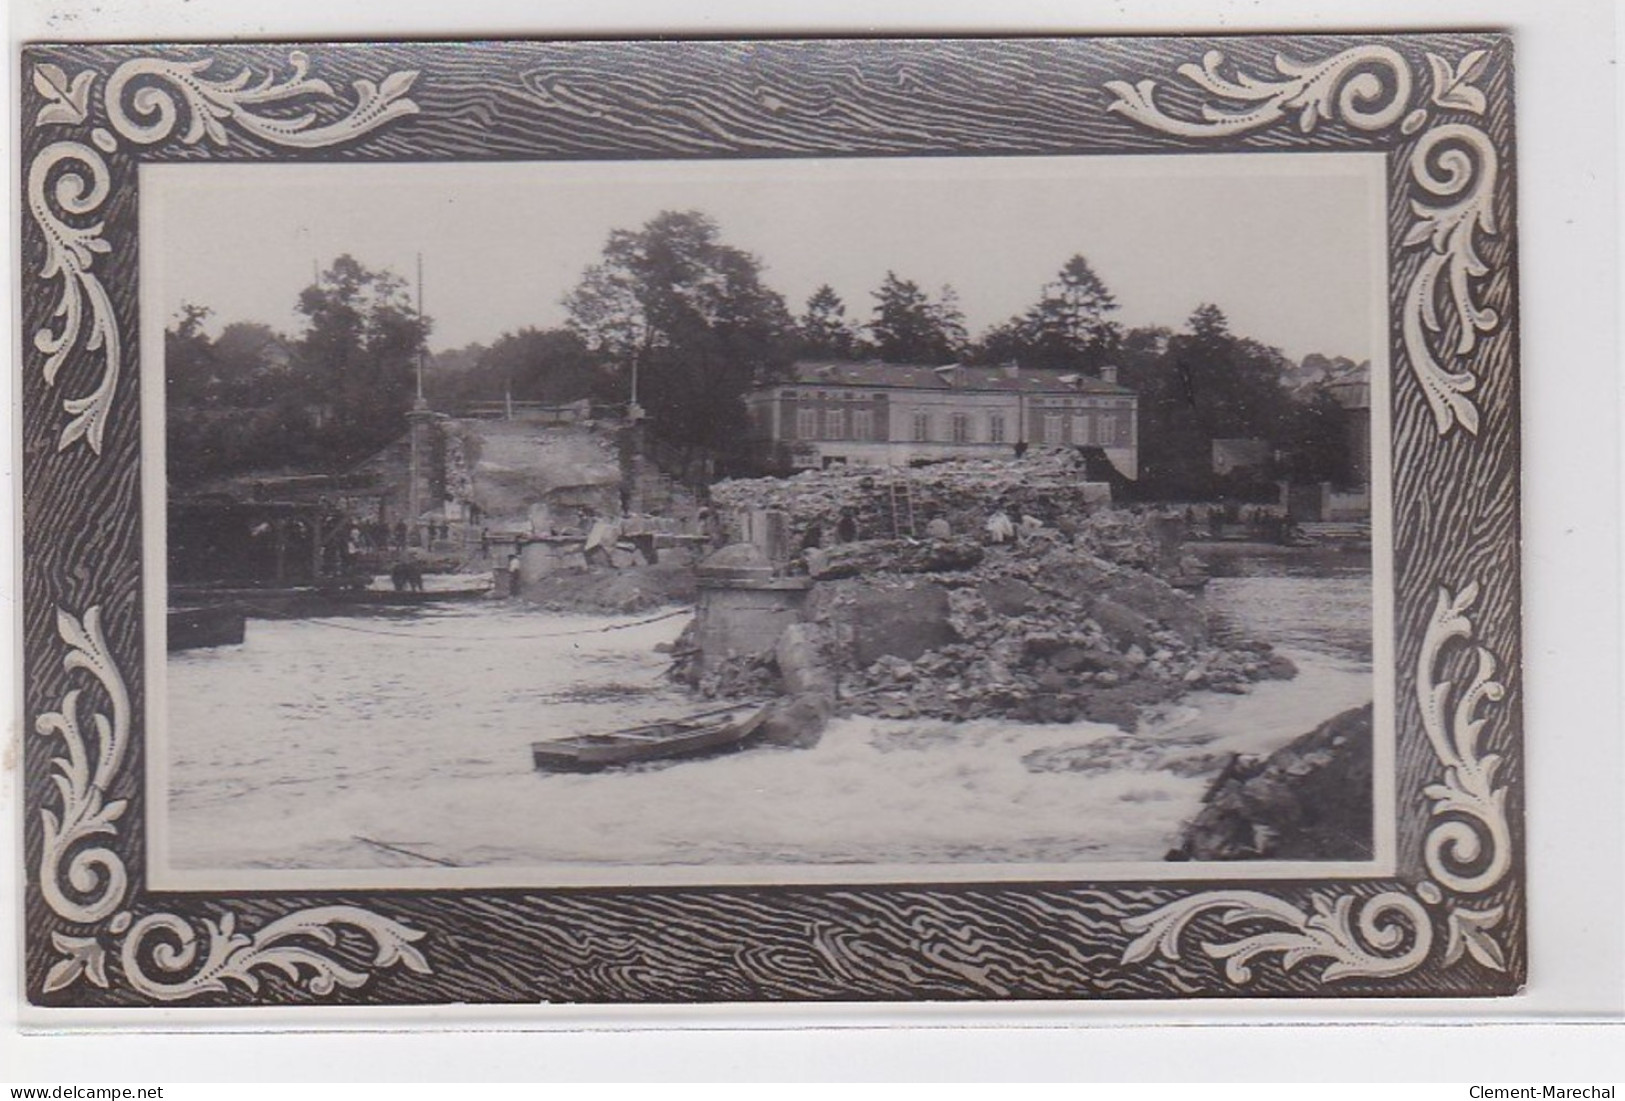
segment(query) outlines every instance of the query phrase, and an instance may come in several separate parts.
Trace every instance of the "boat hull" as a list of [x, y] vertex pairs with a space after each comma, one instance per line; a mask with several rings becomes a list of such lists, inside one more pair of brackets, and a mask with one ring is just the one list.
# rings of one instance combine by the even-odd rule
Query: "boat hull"
[[759, 711], [747, 717], [726, 716], [714, 721], [661, 723], [605, 734], [587, 735], [532, 743], [533, 767], [542, 772], [596, 772], [649, 762], [697, 757], [727, 752], [745, 747], [761, 725], [764, 713]]

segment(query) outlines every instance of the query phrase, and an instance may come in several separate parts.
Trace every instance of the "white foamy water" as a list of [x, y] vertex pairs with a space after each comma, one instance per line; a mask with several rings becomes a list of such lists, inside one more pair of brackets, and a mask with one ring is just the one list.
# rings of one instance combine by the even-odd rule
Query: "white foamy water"
[[[368, 838], [463, 867], [1036, 863], [1161, 859], [1184, 820], [1194, 814], [1208, 781], [1183, 765], [1204, 754], [1269, 751], [1338, 712], [1371, 700], [1370, 665], [1337, 644], [1311, 649], [1299, 633], [1283, 649], [1301, 668], [1296, 680], [1262, 683], [1245, 697], [1199, 693], [1171, 706], [1133, 738], [1101, 724], [1037, 726], [991, 721], [957, 724], [852, 718], [835, 721], [814, 750], [755, 749], [728, 756], [591, 775], [542, 774], [532, 769], [528, 744], [549, 737], [608, 729], [703, 708], [662, 680], [668, 659], [654, 648], [678, 637], [686, 615], [604, 632], [637, 619], [543, 614], [484, 602], [401, 615], [306, 621], [250, 621], [245, 645], [172, 655], [169, 664], [169, 863], [178, 869], [425, 867], [429, 864], [356, 839]], [[1271, 577], [1232, 580], [1225, 600], [1272, 607]]]

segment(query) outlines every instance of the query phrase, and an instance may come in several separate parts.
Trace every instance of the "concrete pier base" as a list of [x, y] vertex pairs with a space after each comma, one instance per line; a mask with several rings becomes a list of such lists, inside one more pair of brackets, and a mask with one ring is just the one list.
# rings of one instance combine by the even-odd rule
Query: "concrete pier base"
[[699, 582], [695, 626], [695, 643], [698, 649], [701, 675], [730, 659], [772, 654], [785, 630], [802, 619], [802, 610], [811, 582], [804, 578], [775, 578], [759, 579], [702, 577]]

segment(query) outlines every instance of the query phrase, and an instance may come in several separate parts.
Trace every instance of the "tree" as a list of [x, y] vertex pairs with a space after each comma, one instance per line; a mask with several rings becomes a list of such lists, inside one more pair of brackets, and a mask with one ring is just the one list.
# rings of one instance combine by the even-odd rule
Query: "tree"
[[1211, 348], [1221, 347], [1230, 337], [1229, 323], [1227, 317], [1219, 306], [1211, 303], [1202, 303], [1194, 310], [1188, 321], [1187, 326], [1194, 341], [1201, 346]]
[[1354, 462], [1349, 434], [1350, 414], [1325, 387], [1317, 385], [1310, 387], [1297, 397], [1280, 444], [1283, 473], [1297, 483], [1330, 482], [1344, 486], [1355, 480]]
[[944, 283], [940, 289], [937, 300], [927, 308], [944, 342], [944, 348], [950, 359], [959, 359], [968, 348], [969, 340], [963, 312], [959, 305], [958, 293], [952, 285]]
[[744, 437], [743, 394], [757, 384], [779, 377], [793, 352], [794, 323], [781, 295], [764, 285], [758, 258], [721, 241], [719, 227], [702, 212], [664, 212], [638, 229], [611, 232], [600, 262], [587, 269], [577, 287], [565, 299], [570, 328], [589, 350], [618, 374], [629, 398], [635, 383], [637, 399], [651, 412], [652, 433], [673, 444], [722, 451], [739, 450]]
[[371, 271], [347, 254], [339, 257], [317, 282], [301, 292], [297, 310], [307, 318], [307, 328], [296, 349], [299, 371], [307, 399], [332, 406], [332, 425], [329, 443], [336, 459], [352, 459], [370, 453], [404, 430], [404, 418], [414, 400], [416, 362], [429, 330], [429, 320], [419, 317], [406, 296], [404, 281], [387, 271]]
[[913, 281], [900, 279], [894, 272], [888, 271], [880, 288], [872, 294], [876, 301], [874, 316], [868, 327], [881, 359], [894, 363], [940, 365], [954, 361], [964, 349], [965, 335], [963, 316], [957, 305], [957, 297], [950, 286], [944, 286], [941, 297], [935, 302]]
[[221, 400], [222, 404], [238, 407], [262, 406], [273, 402], [285, 395], [291, 380], [289, 347], [284, 339], [267, 325], [253, 322], [234, 322], [225, 326], [214, 343]]
[[1095, 374], [1115, 350], [1121, 335], [1119, 328], [1108, 316], [1119, 307], [1116, 300], [1082, 254], [1074, 254], [1063, 267], [1054, 281], [1046, 286], [1039, 302], [1028, 315], [1039, 365], [1083, 369]]
[[204, 331], [204, 324], [212, 312], [210, 308], [186, 302], [178, 311], [173, 325], [165, 330], [166, 400], [171, 407], [203, 406], [217, 401], [219, 384], [214, 343]]
[[[1122, 369], [1120, 380], [1139, 394], [1142, 485], [1152, 495], [1199, 500], [1227, 490], [1212, 472], [1212, 440], [1228, 438], [1254, 438], [1269, 441], [1274, 449], [1296, 447], [1301, 414], [1284, 383], [1289, 365], [1278, 350], [1231, 334], [1223, 311], [1206, 303], [1192, 314], [1185, 332], [1174, 334], [1156, 330], [1136, 330], [1123, 337], [1116, 351]], [[1289, 472], [1272, 469], [1259, 472], [1261, 478]]]
[[797, 325], [799, 351], [801, 355], [812, 358], [853, 359], [857, 348], [857, 334], [847, 319], [845, 303], [829, 285], [823, 284], [808, 299], [805, 310]]
[[1039, 301], [1026, 312], [985, 333], [974, 354], [979, 361], [994, 363], [1013, 361], [1029, 366], [1098, 374], [1101, 366], [1113, 360], [1122, 337], [1121, 328], [1108, 316], [1119, 307], [1113, 295], [1081, 254], [1074, 254], [1059, 271], [1055, 279], [1042, 288]]
[[479, 358], [474, 371], [488, 400], [509, 397], [515, 400], [560, 405], [591, 397], [613, 398], [604, 385], [609, 380], [596, 366], [593, 356], [577, 334], [565, 329], [543, 330], [529, 327], [514, 333], [504, 333]]

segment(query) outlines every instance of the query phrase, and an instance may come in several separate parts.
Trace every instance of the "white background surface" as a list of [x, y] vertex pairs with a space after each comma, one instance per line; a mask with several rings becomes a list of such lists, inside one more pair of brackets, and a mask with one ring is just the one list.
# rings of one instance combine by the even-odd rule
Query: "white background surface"
[[[1621, 1019], [1625, 998], [1620, 672], [1616, 182], [1618, 162], [1614, 10], [1605, 0], [1456, 2], [1217, 0], [1137, 5], [939, 0], [928, 10], [898, 2], [656, 4], [649, 0], [551, 6], [482, 0], [368, 5], [352, 0], [235, 4], [220, 0], [12, 0], [8, 137], [15, 133], [15, 43], [26, 40], [617, 35], [640, 33], [1137, 33], [1507, 28], [1517, 34], [1521, 277], [1525, 399], [1526, 729], [1533, 982], [1525, 997], [1492, 1003], [1320, 1005], [1263, 1003], [1085, 1007], [1074, 1012], [752, 1010], [643, 1015], [638, 1031], [287, 1034], [21, 1036], [16, 1030], [17, 859], [0, 860], [0, 1081], [144, 1083], [246, 1079], [923, 1078], [1426, 1080], [1498, 1083], [1625, 1078], [1625, 1029], [1580, 1023]], [[19, 853], [15, 765], [0, 790], [0, 852]], [[14, 710], [4, 758], [13, 763], [32, 724]], [[1322, 1018], [1435, 1022], [1425, 1025], [1306, 1026], [1300, 1022]], [[391, 1028], [392, 1019], [373, 1013], [330, 1020], [352, 1028]], [[12, 153], [7, 182], [15, 246], [18, 166]], [[456, 1027], [454, 1013], [415, 1014], [419, 1026]], [[574, 1015], [576, 1023], [600, 1029], [625, 1015]], [[494, 1014], [483, 1023], [509, 1029], [526, 1027], [522, 1020]], [[240, 1027], [244, 1017], [212, 1017], [213, 1028]], [[185, 1011], [166, 1018], [180, 1025], [202, 1019]], [[8, 560], [0, 581], [9, 586], [16, 565]]]

